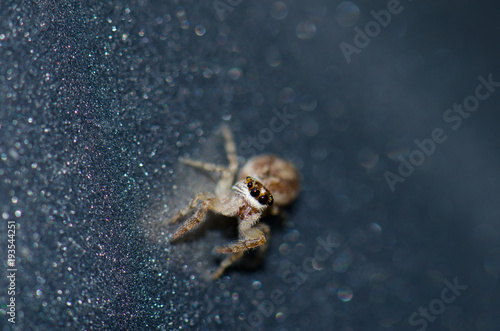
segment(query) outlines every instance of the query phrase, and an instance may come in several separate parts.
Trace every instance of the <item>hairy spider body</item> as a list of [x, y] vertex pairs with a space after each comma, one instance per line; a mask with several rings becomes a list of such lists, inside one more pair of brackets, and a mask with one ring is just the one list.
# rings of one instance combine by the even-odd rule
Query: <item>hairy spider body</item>
[[[239, 239], [229, 245], [216, 247], [216, 252], [230, 255], [223, 260], [218, 268], [212, 275], [212, 279], [216, 279], [222, 275], [226, 268], [242, 257], [245, 251], [255, 248], [259, 248], [262, 255], [267, 249], [266, 238], [269, 239], [270, 233], [269, 227], [262, 223], [258, 223], [263, 214], [276, 202], [279, 208], [289, 203], [297, 196], [300, 184], [300, 175], [292, 164], [275, 156], [265, 156], [263, 171], [255, 171], [255, 164], [250, 170], [256, 174], [255, 176], [249, 175], [243, 177], [244, 171], [240, 172], [239, 179], [232, 187], [238, 167], [235, 144], [228, 126], [222, 126], [221, 131], [225, 140], [225, 148], [229, 165], [225, 167], [195, 160], [180, 158], [180, 162], [209, 171], [221, 172], [221, 177], [215, 189], [215, 194], [205, 193], [199, 193], [192, 199], [188, 206], [182, 209], [171, 219], [170, 223], [174, 223], [194, 209], [194, 214], [181, 225], [173, 235], [171, 242], [177, 240], [185, 233], [204, 221], [209, 210], [228, 217], [237, 217], [239, 221], [238, 226]], [[285, 179], [292, 176], [295, 181], [292, 186], [285, 183], [280, 186], [280, 171], [284, 171]], [[265, 183], [268, 183], [277, 190], [280, 201], [276, 201], [272, 193]], [[290, 186], [295, 190], [290, 193]]]

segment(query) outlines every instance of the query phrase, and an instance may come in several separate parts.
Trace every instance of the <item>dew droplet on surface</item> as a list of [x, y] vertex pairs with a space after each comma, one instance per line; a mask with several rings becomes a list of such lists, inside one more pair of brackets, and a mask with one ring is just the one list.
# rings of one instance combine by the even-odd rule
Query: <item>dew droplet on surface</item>
[[241, 69], [239, 68], [233, 67], [235, 68], [231, 68], [228, 72], [229, 79], [236, 80], [240, 79], [243, 75], [243, 73]]
[[315, 36], [316, 32], [316, 26], [313, 22], [307, 21], [298, 24], [296, 30], [296, 34], [299, 39], [303, 40], [307, 40], [311, 39]]
[[284, 87], [280, 92], [280, 101], [283, 103], [291, 103], [294, 101], [295, 97], [295, 93], [293, 89], [289, 87]]
[[279, 20], [283, 20], [288, 14], [288, 8], [284, 2], [280, 1], [276, 1], [271, 7], [270, 12], [270, 14], [274, 19]]
[[339, 299], [344, 302], [350, 302], [353, 297], [353, 293], [351, 288], [347, 286], [346, 286], [339, 288], [339, 289], [337, 293]]
[[365, 147], [359, 151], [358, 156], [358, 164], [367, 169], [373, 168], [378, 162], [379, 158], [378, 153], [372, 149], [368, 147]]
[[205, 35], [206, 31], [205, 27], [202, 25], [198, 25], [197, 27], [196, 25], [195, 32], [197, 36], [201, 36]]
[[340, 25], [345, 28], [351, 27], [355, 25], [358, 21], [360, 13], [359, 9], [357, 5], [350, 1], [343, 1], [336, 7], [335, 14], [335, 18]]
[[308, 94], [304, 95], [300, 98], [300, 108], [304, 111], [309, 112], [315, 110], [317, 106], [317, 102], [316, 98], [312, 95]]

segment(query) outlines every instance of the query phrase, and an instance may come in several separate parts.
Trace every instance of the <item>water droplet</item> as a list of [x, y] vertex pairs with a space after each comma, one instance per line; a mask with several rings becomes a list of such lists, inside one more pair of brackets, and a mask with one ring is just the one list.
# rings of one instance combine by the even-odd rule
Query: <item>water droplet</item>
[[203, 36], [206, 32], [206, 30], [204, 26], [202, 25], [198, 25], [197, 27], [196, 25], [195, 32], [197, 36]]
[[312, 111], [317, 108], [317, 103], [316, 98], [312, 95], [306, 94], [308, 95], [303, 95], [300, 99], [300, 108], [305, 111]]
[[308, 40], [314, 37], [316, 33], [316, 27], [313, 23], [309, 21], [305, 21], [298, 24], [296, 30], [297, 37], [302, 40]]
[[289, 87], [284, 87], [280, 92], [280, 99], [282, 103], [291, 103], [294, 101], [295, 97], [295, 93], [293, 89]]
[[229, 78], [233, 80], [237, 80], [241, 78], [243, 74], [242, 70], [239, 68], [231, 68], [228, 73]]
[[377, 152], [368, 147], [364, 147], [366, 148], [361, 149], [358, 154], [358, 163], [363, 167], [367, 169], [369, 169], [373, 167], [378, 163], [379, 157]]
[[342, 287], [338, 290], [337, 294], [340, 300], [341, 300], [344, 302], [348, 302], [352, 299], [353, 295], [352, 289], [351, 288], [346, 286], [347, 287]]
[[280, 1], [278, 1], [274, 3], [270, 11], [271, 16], [274, 18], [278, 20], [282, 20], [283, 19], [287, 16], [288, 12], [288, 10], [287, 5]]
[[359, 10], [358, 6], [353, 3], [349, 1], [344, 1], [338, 5], [335, 11], [335, 18], [340, 25], [345, 28], [354, 26], [357, 22], [359, 18]]

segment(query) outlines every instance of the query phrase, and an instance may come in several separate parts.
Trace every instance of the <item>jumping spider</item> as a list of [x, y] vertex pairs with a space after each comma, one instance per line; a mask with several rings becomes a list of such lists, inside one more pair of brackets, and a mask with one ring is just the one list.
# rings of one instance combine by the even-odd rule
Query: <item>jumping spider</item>
[[235, 144], [230, 129], [223, 124], [221, 131], [225, 141], [225, 149], [229, 163], [227, 167], [184, 158], [178, 159], [183, 163], [209, 171], [217, 172], [221, 174], [215, 190], [215, 194], [205, 193], [198, 193], [185, 208], [181, 209], [170, 221], [171, 224], [176, 222], [192, 210], [196, 209], [193, 215], [180, 226], [174, 234], [170, 242], [176, 241], [186, 232], [205, 220], [208, 210], [230, 217], [237, 217], [239, 221], [238, 226], [239, 240], [228, 245], [216, 247], [216, 252], [230, 255], [225, 258], [211, 276], [213, 280], [219, 278], [228, 267], [241, 258], [246, 251], [258, 247], [261, 256], [267, 249], [266, 237], [269, 240], [270, 232], [269, 226], [263, 223], [258, 223], [263, 214], [269, 211], [274, 214], [278, 213], [281, 207], [288, 205], [296, 198], [300, 189], [300, 175], [296, 168], [289, 162], [270, 154], [262, 155], [251, 158], [238, 174], [239, 181], [233, 183], [238, 169], [238, 164]]

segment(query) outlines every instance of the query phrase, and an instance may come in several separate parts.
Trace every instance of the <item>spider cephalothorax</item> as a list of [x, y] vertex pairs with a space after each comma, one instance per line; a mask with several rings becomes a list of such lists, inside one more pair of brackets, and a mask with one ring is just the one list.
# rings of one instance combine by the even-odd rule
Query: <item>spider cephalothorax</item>
[[[251, 176], [247, 176], [244, 181], [246, 188], [244, 189], [236, 185], [234, 187], [245, 196], [249, 204], [253, 205], [259, 209], [263, 209], [267, 207], [272, 205], [274, 200], [271, 193], [261, 182]], [[254, 204], [256, 200], [259, 204]]]

